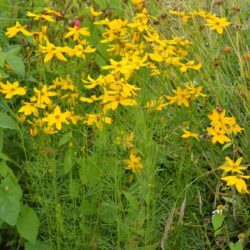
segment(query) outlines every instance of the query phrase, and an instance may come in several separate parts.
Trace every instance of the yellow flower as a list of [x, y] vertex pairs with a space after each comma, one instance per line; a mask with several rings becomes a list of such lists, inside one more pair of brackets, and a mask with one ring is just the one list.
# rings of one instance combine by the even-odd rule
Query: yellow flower
[[89, 8], [91, 16], [95, 17], [99, 16], [104, 12], [100, 11], [100, 12], [95, 11], [93, 7], [91, 5]]
[[208, 114], [208, 117], [211, 121], [211, 125], [219, 127], [223, 127], [221, 128], [225, 129], [227, 125], [233, 125], [235, 123], [235, 119], [232, 117], [226, 117], [225, 114], [226, 111], [224, 110], [221, 111], [223, 112], [219, 112], [215, 109], [214, 108], [212, 112], [209, 116]]
[[187, 107], [189, 107], [190, 99], [191, 98], [190, 94], [187, 90], [180, 88], [182, 87], [177, 87], [177, 89], [176, 90], [172, 90], [172, 92], [176, 95], [174, 96], [166, 96], [167, 100], [169, 100], [168, 104], [170, 104], [170, 105], [174, 103], [176, 103], [180, 106], [183, 105]]
[[96, 125], [97, 128], [101, 129], [104, 123], [106, 124], [110, 124], [112, 123], [112, 119], [111, 118], [106, 116], [103, 114], [87, 114], [85, 118], [84, 124], [91, 125]]
[[44, 104], [51, 106], [52, 102], [50, 98], [51, 97], [58, 95], [56, 94], [58, 93], [49, 91], [50, 89], [45, 85], [44, 84], [41, 90], [38, 90], [35, 86], [34, 90], [35, 94], [35, 98], [32, 98], [32, 101], [36, 101], [38, 107], [43, 108]]
[[168, 105], [164, 100], [163, 96], [160, 96], [159, 100], [152, 100], [148, 102], [145, 106], [145, 108], [151, 110], [156, 109], [154, 110], [160, 111], [165, 107]]
[[115, 144], [121, 145], [122, 144], [124, 148], [124, 149], [128, 149], [133, 147], [132, 141], [134, 140], [134, 133], [132, 132], [129, 134], [125, 134], [124, 131], [121, 131], [121, 136], [116, 137], [115, 142]]
[[47, 14], [49, 14], [59, 17], [63, 17], [63, 14], [59, 12], [54, 10], [47, 7], [45, 7], [44, 10]]
[[118, 108], [119, 104], [123, 106], [136, 106], [137, 104], [135, 100], [127, 97], [126, 95], [123, 95], [123, 93], [116, 91], [105, 91], [104, 95], [101, 98], [104, 105], [104, 110], [105, 112], [110, 109], [115, 110]]
[[229, 124], [228, 131], [229, 134], [232, 133], [236, 135], [238, 133], [240, 133], [245, 129], [241, 127], [236, 123], [236, 121], [234, 117], [232, 117], [232, 122], [233, 123]]
[[39, 129], [42, 125], [42, 119], [35, 119], [32, 121], [29, 120], [27, 121], [31, 126], [29, 130], [29, 132], [30, 136], [34, 137], [37, 136], [38, 132], [38, 127]]
[[141, 161], [141, 158], [136, 155], [134, 148], [133, 147], [130, 151], [130, 156], [128, 160], [124, 160], [124, 161], [127, 165], [126, 169], [128, 169], [132, 171], [134, 173], [141, 173], [142, 168], [143, 170], [143, 165]]
[[36, 126], [32, 126], [29, 130], [29, 134], [32, 138], [33, 137], [37, 136], [38, 132], [38, 130]]
[[236, 162], [232, 161], [229, 157], [225, 157], [226, 163], [225, 161], [224, 165], [220, 166], [219, 168], [223, 170], [223, 171], [227, 173], [228, 172], [243, 174], [241, 170], [244, 170], [248, 168], [240, 165], [240, 164], [243, 158], [241, 157], [236, 160]]
[[60, 60], [63, 61], [67, 61], [67, 60], [62, 53], [65, 52], [65, 48], [61, 47], [57, 47], [53, 44], [47, 41], [46, 46], [39, 45], [39, 47], [42, 53], [46, 53], [44, 60], [44, 64], [45, 63], [49, 61], [55, 56]]
[[92, 103], [99, 100], [98, 96], [97, 98], [96, 95], [93, 95], [88, 98], [86, 97], [80, 97], [80, 101], [88, 103]]
[[73, 53], [72, 56], [76, 56], [76, 57], [85, 59], [84, 50], [83, 46], [80, 44], [76, 45], [75, 45], [73, 49]]
[[226, 136], [226, 131], [217, 126], [213, 127], [215, 128], [207, 128], [208, 133], [212, 136], [213, 136], [212, 141], [213, 145], [214, 144], [217, 142], [221, 143], [219, 144], [224, 144], [226, 142], [230, 142], [231, 140], [230, 138]]
[[198, 140], [199, 135], [196, 133], [191, 132], [187, 130], [183, 129], [184, 134], [180, 137], [185, 138], [187, 138], [192, 137]]
[[26, 118], [26, 116], [25, 115], [21, 115], [17, 117], [18, 122], [22, 124], [23, 123], [25, 122]]
[[6, 84], [5, 84], [1, 82], [0, 83], [0, 92], [4, 94], [6, 99], [11, 99], [12, 97], [16, 95], [20, 95], [22, 96], [26, 94], [26, 92], [25, 88], [21, 87], [19, 87], [19, 82], [17, 81], [15, 81], [12, 85], [8, 80]]
[[83, 50], [83, 52], [88, 53], [92, 53], [96, 51], [96, 49], [91, 47], [92, 46], [87, 45], [89, 46], [86, 46]]
[[79, 95], [79, 93], [77, 92], [73, 93], [75, 92], [70, 92], [72, 93], [67, 93], [59, 98], [63, 100], [66, 99], [66, 101], [69, 105], [74, 106], [78, 103]]
[[219, 34], [222, 34], [225, 27], [229, 26], [230, 25], [230, 21], [229, 23], [226, 18], [220, 18], [216, 17], [214, 18], [205, 20], [207, 21], [206, 27], [207, 26], [209, 26], [211, 30], [217, 30], [215, 31]]
[[28, 116], [32, 114], [36, 116], [38, 116], [38, 113], [37, 104], [35, 103], [24, 102], [24, 104], [18, 111], [18, 112], [23, 113], [24, 113], [25, 116]]
[[78, 40], [80, 34], [81, 35], [86, 36], [90, 36], [90, 31], [89, 33], [88, 28], [79, 28], [76, 26], [72, 27], [68, 27], [69, 32], [66, 34], [65, 34], [64, 38], [67, 39], [72, 36], [73, 36], [73, 40], [75, 41]]
[[61, 111], [59, 106], [56, 106], [53, 113], [50, 114], [46, 117], [42, 119], [43, 122], [47, 122], [48, 123], [48, 127], [53, 127], [55, 124], [55, 126], [57, 130], [61, 130], [62, 128], [62, 124], [64, 123], [68, 124], [69, 123], [67, 119], [68, 119], [71, 114], [71, 113], [67, 111], [63, 113]]
[[40, 43], [42, 43], [42, 41], [45, 41], [47, 44], [48, 40], [48, 39], [46, 35], [47, 30], [47, 26], [42, 26], [41, 29], [41, 31], [36, 31], [32, 32], [33, 38], [35, 42], [38, 41]]
[[88, 81], [82, 79], [83, 82], [85, 83], [89, 83], [89, 85], [85, 85], [84, 87], [90, 89], [92, 89], [98, 86], [100, 86], [104, 84], [105, 80], [103, 76], [101, 74], [96, 80], [92, 78], [91, 77], [89, 74], [87, 78]]
[[193, 100], [194, 99], [200, 96], [205, 97], [207, 96], [201, 92], [202, 90], [202, 86], [198, 86], [197, 89], [194, 85], [193, 82], [190, 82], [189, 85], [185, 85], [185, 86], [188, 90], [188, 91], [192, 96]]
[[5, 35], [9, 38], [14, 37], [17, 33], [21, 32], [21, 33], [26, 36], [30, 36], [33, 34], [25, 29], [27, 25], [23, 26], [22, 27], [18, 21], [17, 21], [15, 26], [7, 28], [7, 32], [6, 30]]
[[144, 19], [140, 21], [136, 21], [132, 23], [128, 24], [128, 27], [133, 28], [137, 28], [139, 32], [147, 31], [151, 28], [148, 26], [148, 20], [146, 19]]
[[48, 135], [51, 135], [57, 133], [58, 131], [51, 127], [45, 127], [43, 130], [44, 133]]
[[127, 80], [131, 74], [132, 70], [132, 66], [129, 62], [128, 58], [124, 57], [121, 61], [116, 61], [112, 59], [110, 59], [110, 61], [111, 65], [107, 65], [100, 67], [104, 70], [112, 70], [112, 73], [123, 73]]
[[127, 25], [128, 21], [126, 18], [125, 20], [119, 19], [115, 19], [111, 21], [108, 21], [107, 19], [107, 24], [105, 19], [103, 22], [95, 22], [95, 24], [106, 24], [107, 29], [102, 35], [105, 39], [100, 41], [102, 42], [100, 43], [107, 43], [112, 41], [116, 39], [123, 40], [127, 38]]
[[80, 117], [82, 116], [76, 115], [72, 112], [70, 112], [70, 114], [68, 118], [72, 123], [72, 124], [76, 125], [78, 121], [82, 120], [84, 118]]
[[141, 9], [145, 4], [145, 0], [131, 0], [131, 1], [137, 8]]
[[177, 11], [169, 10], [169, 13], [177, 16], [181, 17], [182, 20], [185, 25], [188, 21], [189, 19], [190, 21], [191, 16], [186, 15], [185, 12], [181, 11]]
[[42, 14], [37, 14], [29, 12], [28, 11], [26, 15], [30, 17], [34, 17], [32, 18], [36, 21], [41, 20], [45, 20], [49, 22], [55, 22], [55, 20], [50, 16]]
[[210, 19], [216, 17], [216, 15], [211, 13], [208, 13], [203, 10], [198, 10], [200, 11], [194, 10], [196, 11], [192, 11], [188, 13], [192, 16], [198, 16], [206, 19]]
[[75, 90], [75, 87], [73, 82], [72, 79], [71, 80], [69, 73], [66, 77], [66, 78], [61, 77], [57, 77], [53, 82], [53, 85], [54, 83], [55, 87], [59, 87], [63, 90], [71, 90], [71, 91]]
[[185, 72], [189, 69], [199, 70], [201, 68], [202, 64], [200, 63], [196, 65], [193, 64], [196, 63], [192, 60], [193, 61], [188, 61], [186, 64], [180, 63], [180, 71], [184, 73]]
[[250, 177], [250, 176], [238, 175], [234, 176], [231, 176], [221, 177], [221, 181], [222, 180], [227, 182], [227, 186], [235, 186], [238, 192], [243, 194], [245, 193], [249, 193], [247, 187], [246, 183], [244, 179], [249, 179]]
[[103, 19], [105, 20], [95, 21], [94, 24], [97, 25], [108, 25], [110, 21], [108, 18]]

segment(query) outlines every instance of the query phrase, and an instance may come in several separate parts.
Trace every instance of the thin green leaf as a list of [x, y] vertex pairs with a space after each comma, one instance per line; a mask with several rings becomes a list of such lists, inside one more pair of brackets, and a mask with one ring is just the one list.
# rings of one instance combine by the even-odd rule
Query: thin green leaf
[[6, 59], [5, 53], [1, 52], [0, 53], [0, 67], [4, 68], [5, 59]]
[[64, 170], [65, 174], [69, 173], [72, 168], [73, 165], [72, 160], [72, 154], [71, 149], [68, 149], [65, 154], [64, 161]]
[[70, 141], [72, 137], [72, 133], [71, 132], [64, 134], [60, 139], [58, 145], [60, 147], [64, 145]]

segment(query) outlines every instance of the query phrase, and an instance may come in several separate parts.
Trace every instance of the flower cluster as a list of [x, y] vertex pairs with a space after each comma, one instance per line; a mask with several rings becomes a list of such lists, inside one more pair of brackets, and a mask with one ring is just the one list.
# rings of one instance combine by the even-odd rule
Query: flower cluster
[[218, 17], [215, 13], [207, 12], [206, 12], [203, 10], [196, 11], [192, 11], [188, 13], [186, 13], [183, 11], [177, 11], [169, 10], [169, 13], [172, 15], [179, 16], [184, 24], [185, 24], [190, 20], [195, 17], [200, 17], [204, 19], [206, 21], [205, 26], [207, 26], [212, 30], [216, 30], [217, 33], [221, 35], [226, 27], [230, 25], [230, 21], [229, 23], [226, 18], [223, 17], [223, 18]]
[[191, 101], [194, 100], [200, 96], [203, 97], [207, 96], [206, 95], [202, 93], [202, 86], [195, 87], [195, 86], [192, 81], [188, 84], [183, 87], [185, 88], [177, 87], [178, 88], [171, 91], [176, 95], [172, 96], [166, 96], [166, 97], [168, 101], [167, 105], [178, 104], [179, 107], [180, 106], [184, 105], [185, 107], [189, 107]]
[[214, 109], [210, 115], [207, 117], [212, 121], [210, 122], [211, 126], [212, 127], [207, 128], [208, 133], [212, 136], [212, 143], [214, 144], [218, 142], [221, 144], [223, 144], [227, 142], [231, 142], [231, 138], [229, 137], [233, 134], [237, 135], [235, 134], [241, 133], [244, 129], [239, 126], [236, 122], [236, 121], [235, 117], [229, 117], [225, 116], [226, 112], [225, 110], [221, 110], [219, 111], [215, 109]]
[[[152, 24], [158, 19], [151, 16], [146, 6], [146, 2], [142, 0], [131, 1], [136, 6], [137, 10], [131, 19], [116, 18], [111, 20], [107, 18], [102, 19], [103, 11], [97, 11], [89, 5], [89, 13], [101, 37], [100, 44], [104, 45], [105, 52], [109, 57], [99, 65], [99, 70], [82, 75], [82, 84], [75, 82], [70, 74], [63, 76], [56, 76], [51, 80], [28, 89], [19, 86], [19, 81], [0, 83], [0, 91], [6, 99], [11, 99], [15, 96], [21, 96], [25, 98], [17, 111], [20, 115], [18, 118], [20, 122], [27, 122], [30, 126], [30, 135], [35, 136], [41, 131], [49, 135], [54, 134], [62, 130], [65, 125], [75, 125], [80, 122], [88, 126], [95, 126], [100, 129], [106, 124], [113, 124], [112, 113], [121, 108], [134, 107], [138, 105], [137, 95], [143, 90], [134, 83], [134, 76], [143, 68], [147, 68], [153, 77], [161, 74], [166, 67], [174, 67], [183, 74], [190, 70], [199, 71], [203, 65], [190, 58], [189, 47], [191, 43], [188, 39], [174, 36], [167, 38]], [[33, 38], [33, 45], [36, 49], [36, 55], [46, 64], [51, 61], [87, 60], [87, 54], [94, 54], [98, 50], [90, 45], [91, 35], [89, 27], [83, 27], [77, 16], [71, 26], [65, 27], [65, 31], [59, 39], [50, 35], [51, 24], [64, 19], [64, 14], [49, 8], [45, 8], [41, 13], [35, 13], [27, 12], [27, 16], [40, 25], [33, 25], [32, 30], [28, 30], [27, 25], [22, 25], [18, 22], [12, 27], [7, 28], [6, 37], [12, 38], [19, 34]], [[191, 81], [182, 87], [180, 86], [172, 90], [173, 95], [162, 95], [156, 100], [148, 101], [145, 107], [148, 111], [156, 110], [161, 111], [167, 106], [175, 104], [188, 108], [192, 102], [199, 97], [207, 97], [202, 91], [202, 86], [197, 86], [196, 82]], [[236, 122], [235, 117], [225, 117], [225, 110], [220, 111], [214, 110], [209, 116], [211, 127], [207, 128], [207, 132], [211, 135], [213, 144], [231, 142], [233, 136], [244, 130]], [[198, 16], [206, 21], [205, 25], [219, 34], [223, 34], [224, 28], [231, 24], [224, 18], [220, 18], [216, 14], [203, 11], [193, 11], [188, 13], [170, 10], [168, 14], [180, 17], [184, 24]], [[131, 134], [123, 142], [125, 148], [129, 149], [130, 154], [129, 159], [124, 161], [127, 165], [127, 169], [140, 173], [143, 166], [132, 142], [135, 134]], [[191, 137], [199, 140], [199, 133], [191, 132], [186, 126], [181, 137], [185, 139]], [[84, 104], [85, 109], [79, 109], [80, 104]], [[239, 190], [246, 190], [243, 185]], [[102, 54], [102, 50], [97, 52]]]
[[141, 170], [143, 169], [143, 165], [141, 161], [141, 159], [136, 152], [136, 151], [135, 147], [133, 143], [134, 137], [135, 137], [133, 132], [129, 134], [127, 134], [122, 131], [120, 136], [116, 137], [115, 143], [122, 146], [124, 150], [129, 150], [130, 153], [129, 158], [130, 159], [124, 160], [124, 163], [128, 166], [125, 168], [132, 171], [132, 173], [137, 173], [141, 174]]
[[[32, 125], [32, 136], [36, 135], [37, 128], [42, 126], [45, 133], [52, 134], [62, 129], [62, 124], [75, 124], [81, 120], [87, 125], [96, 125], [99, 129], [104, 124], [112, 124], [111, 112], [116, 110], [121, 106], [128, 106], [132, 107], [137, 105], [136, 97], [140, 88], [129, 81], [141, 68], [150, 68], [152, 76], [161, 74], [160, 65], [166, 64], [176, 66], [182, 73], [190, 69], [197, 70], [201, 69], [201, 63], [196, 64], [193, 60], [187, 60], [189, 42], [187, 39], [175, 37], [168, 39], [162, 36], [152, 23], [156, 18], [151, 16], [146, 8], [142, 8], [145, 1], [133, 2], [140, 9], [131, 20], [118, 18], [113, 20], [105, 19], [95, 20], [94, 25], [102, 26], [101, 43], [106, 45], [110, 57], [108, 65], [101, 65], [100, 70], [104, 72], [93, 79], [90, 75], [82, 79], [86, 91], [71, 81], [69, 74], [66, 78], [59, 76], [51, 83], [41, 83], [39, 87], [34, 87], [32, 97], [30, 90], [18, 112], [23, 115], [18, 119], [23, 122], [29, 115], [28, 123]], [[69, 26], [62, 38], [64, 45], [57, 45], [58, 39], [52, 40], [49, 32], [50, 24], [63, 19], [65, 15], [52, 9], [44, 8], [43, 13], [34, 13], [28, 12], [27, 16], [40, 23], [39, 28], [34, 27], [32, 31], [27, 30], [27, 25], [22, 26], [18, 21], [15, 26], [8, 28], [6, 34], [10, 39], [20, 33], [26, 36], [32, 36], [34, 44], [37, 49], [37, 56], [42, 56], [45, 64], [55, 59], [65, 62], [74, 57], [85, 61], [87, 53], [92, 53], [96, 51], [85, 38], [91, 35], [88, 27], [81, 27], [81, 21], [76, 17], [73, 26]], [[195, 88], [191, 82], [184, 90], [178, 87], [174, 92], [177, 96], [173, 97], [167, 96], [168, 104], [161, 98], [157, 109], [160, 110], [167, 105], [175, 102], [181, 105], [188, 106], [190, 101], [199, 96], [205, 96], [201, 92], [201, 87]], [[87, 114], [76, 114], [73, 110], [79, 101], [89, 105], [93, 105], [93, 111]], [[0, 91], [6, 94], [6, 98], [10, 98], [14, 95], [26, 95], [19, 87], [15, 93], [6, 86], [5, 90]], [[94, 19], [101, 16], [102, 12], [95, 11], [91, 5], [89, 9], [90, 14]], [[64, 103], [71, 106], [71, 110], [63, 110]], [[59, 116], [63, 117], [57, 124], [54, 119]], [[155, 105], [152, 103], [147, 106]]]
[[200, 86], [196, 87], [194, 83], [195, 82], [188, 82], [190, 83], [184, 85], [184, 87], [179, 86], [171, 91], [175, 94], [173, 96], [167, 95], [161, 95], [158, 100], [152, 100], [148, 102], [144, 107], [150, 111], [152, 110], [156, 110], [160, 111], [164, 109], [163, 108], [169, 105], [172, 105], [176, 103], [178, 106], [182, 106], [189, 107], [190, 103], [194, 100], [201, 96], [202, 97], [206, 97], [206, 96], [202, 91], [202, 86]]
[[242, 157], [238, 158], [235, 162], [228, 157], [225, 157], [225, 163], [218, 168], [222, 169], [224, 172], [224, 174], [231, 173], [235, 175], [225, 176], [221, 177], [221, 180], [225, 181], [227, 184], [227, 186], [235, 186], [237, 191], [240, 193], [244, 194], [245, 193], [249, 193], [245, 180], [246, 179], [250, 179], [250, 175], [244, 175], [242, 171], [246, 170], [247, 168], [248, 167], [244, 166], [241, 165]]

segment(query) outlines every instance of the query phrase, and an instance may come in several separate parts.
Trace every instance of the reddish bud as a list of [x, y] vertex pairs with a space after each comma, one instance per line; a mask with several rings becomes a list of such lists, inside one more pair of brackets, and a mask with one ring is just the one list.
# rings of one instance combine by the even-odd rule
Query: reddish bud
[[78, 18], [79, 17], [75, 17], [74, 26], [78, 28], [80, 28], [80, 22]]

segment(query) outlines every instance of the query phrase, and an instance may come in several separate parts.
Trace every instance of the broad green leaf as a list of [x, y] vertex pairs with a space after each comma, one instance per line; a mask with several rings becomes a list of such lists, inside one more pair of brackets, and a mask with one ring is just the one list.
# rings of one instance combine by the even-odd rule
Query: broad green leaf
[[126, 192], [125, 191], [123, 192], [126, 198], [129, 203], [129, 204], [132, 209], [138, 209], [139, 205], [139, 203], [136, 197], [131, 194], [132, 193]]
[[0, 153], [0, 159], [6, 161], [11, 161], [11, 160], [8, 156], [1, 152]]
[[91, 159], [82, 159], [80, 169], [80, 174], [79, 172], [81, 183], [87, 186], [93, 186], [97, 185], [100, 180], [100, 178], [102, 174], [101, 170], [97, 163], [94, 161], [89, 160]]
[[100, 207], [99, 210], [99, 214], [102, 221], [106, 223], [114, 223], [116, 220], [118, 213], [118, 208], [116, 204], [114, 202], [110, 201], [111, 202], [103, 202]]
[[5, 161], [0, 161], [0, 176], [4, 177], [4, 178], [8, 176], [9, 175], [13, 178], [15, 179], [15, 176], [13, 172], [8, 166]]
[[218, 228], [218, 229], [214, 231], [214, 237], [215, 237], [222, 234], [222, 228]]
[[18, 184], [14, 179], [10, 177], [6, 177], [2, 182], [0, 186], [0, 218], [1, 218], [8, 224], [12, 226], [16, 225], [16, 224], [20, 210], [20, 201], [22, 194], [21, 188]]
[[138, 225], [142, 226], [144, 223], [146, 219], [145, 208], [143, 207], [141, 207], [141, 209], [137, 217], [137, 219]]
[[235, 243], [230, 242], [229, 244], [230, 250], [243, 250], [243, 246], [242, 241], [238, 241]]
[[88, 16], [90, 12], [89, 13], [89, 9], [86, 3], [83, 3], [81, 9], [79, 11], [80, 14], [86, 16]]
[[16, 56], [20, 51], [21, 50], [21, 46], [17, 45], [19, 46], [15, 45], [10, 49], [10, 50], [6, 52], [6, 57], [8, 57], [12, 55]]
[[9, 167], [7, 165], [5, 161], [1, 161], [0, 164], [0, 174], [2, 177], [6, 177], [8, 175], [9, 171]]
[[28, 242], [26, 242], [25, 245], [25, 250], [51, 250], [51, 248], [43, 243], [41, 242], [36, 242], [35, 244]]
[[95, 3], [99, 5], [100, 8], [106, 8], [107, 6], [107, 1], [105, 0], [94, 0]]
[[0, 218], [0, 229], [2, 229], [2, 226], [5, 224], [3, 220]]
[[18, 130], [18, 125], [16, 121], [8, 115], [4, 113], [0, 113], [0, 128], [13, 129]]
[[95, 60], [99, 67], [106, 65], [107, 65], [107, 62], [106, 61], [101, 55], [97, 54]]
[[69, 192], [71, 199], [73, 199], [77, 197], [78, 197], [79, 192], [80, 188], [80, 185], [79, 180], [71, 180], [69, 184]]
[[212, 223], [214, 231], [215, 231], [221, 227], [225, 217], [223, 214], [219, 214], [217, 213], [213, 215], [212, 218]]
[[17, 229], [21, 237], [25, 239], [34, 244], [36, 241], [36, 240], [38, 233], [39, 224], [39, 220], [34, 210], [28, 206], [27, 205], [23, 205], [21, 209], [20, 215], [17, 222]]
[[64, 159], [64, 170], [65, 174], [69, 173], [72, 168], [73, 164], [72, 159], [72, 152], [70, 148], [66, 151]]
[[157, 6], [153, 1], [149, 1], [149, 6], [150, 14], [155, 17], [158, 15], [158, 11]]
[[69, 142], [72, 137], [72, 133], [70, 132], [65, 134], [60, 138], [58, 145], [60, 147]]
[[3, 70], [5, 69], [0, 68], [0, 73], [1, 79], [5, 79], [9, 77], [9, 75]]
[[12, 162], [12, 163], [16, 164], [16, 162], [15, 162], [10, 158], [6, 155], [4, 153], [0, 152], [0, 159], [6, 161]]
[[90, 201], [86, 200], [83, 199], [81, 205], [81, 206], [83, 209], [82, 208], [82, 213], [85, 215], [92, 215], [96, 213], [97, 213], [97, 207], [95, 203], [96, 203], [93, 198], [92, 196]]
[[17, 74], [22, 77], [26, 76], [25, 75], [25, 67], [22, 59], [19, 57], [11, 54], [7, 57], [6, 58], [7, 63], [11, 66], [16, 73]]
[[107, 2], [109, 6], [109, 7], [113, 8], [112, 11], [113, 15], [116, 16], [123, 16], [124, 14], [124, 9], [122, 5], [123, 4], [122, 0], [107, 0]]

